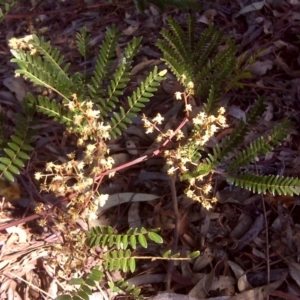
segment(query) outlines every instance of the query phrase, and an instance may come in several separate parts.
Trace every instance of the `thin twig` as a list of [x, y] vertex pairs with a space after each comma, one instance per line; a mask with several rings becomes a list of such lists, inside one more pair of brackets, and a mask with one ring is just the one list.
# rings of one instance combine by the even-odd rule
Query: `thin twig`
[[54, 299], [54, 297], [53, 297], [48, 293], [44, 291], [37, 286], [33, 284], [32, 283], [27, 281], [21, 277], [18, 276], [8, 271], [5, 271], [3, 274], [8, 277], [13, 277], [25, 283], [29, 286], [30, 286], [35, 289], [39, 291], [41, 293], [47, 296], [51, 299]]
[[[268, 226], [266, 212], [265, 202], [263, 196], [261, 196], [262, 203], [263, 207], [264, 215], [265, 229], [266, 235], [265, 239], [266, 243], [266, 254], [267, 272], [267, 282], [269, 285], [270, 281], [270, 268], [269, 251], [269, 241], [268, 230]], [[267, 296], [267, 300], [269, 299], [269, 296]]]
[[[178, 242], [179, 238], [178, 230], [179, 226], [179, 214], [177, 196], [175, 183], [176, 181], [176, 173], [170, 177], [170, 187], [174, 214], [175, 216], [174, 221], [175, 225], [174, 232], [174, 238], [172, 248], [172, 254], [175, 254], [177, 251]], [[172, 274], [174, 266], [174, 261], [170, 260], [168, 264], [168, 269], [166, 283], [166, 287], [167, 291], [170, 291], [171, 287], [171, 282]]]

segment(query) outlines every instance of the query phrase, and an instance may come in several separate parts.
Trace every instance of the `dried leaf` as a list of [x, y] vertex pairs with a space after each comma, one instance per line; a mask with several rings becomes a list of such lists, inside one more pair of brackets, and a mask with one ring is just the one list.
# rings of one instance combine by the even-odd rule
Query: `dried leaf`
[[205, 11], [202, 16], [198, 19], [197, 18], [197, 22], [200, 22], [208, 25], [212, 23], [213, 23], [214, 19], [214, 18], [217, 14], [217, 11], [214, 9], [209, 9]]
[[233, 229], [229, 235], [229, 237], [234, 239], [238, 239], [243, 236], [244, 236], [246, 232], [250, 229], [253, 222], [252, 221], [252, 217], [246, 214], [242, 213], [239, 218], [238, 223], [234, 229]]
[[215, 277], [212, 283], [210, 290], [214, 291], [219, 290], [223, 290], [231, 286], [235, 285], [236, 281], [233, 277], [229, 276], [224, 276], [222, 275], [218, 277]]
[[277, 64], [279, 66], [289, 75], [292, 77], [299, 77], [300, 75], [300, 71], [293, 71], [283, 60], [280, 56], [275, 54], [275, 58], [276, 57], [275, 61]]
[[246, 116], [245, 112], [238, 107], [234, 105], [233, 105], [229, 107], [229, 112], [228, 110], [229, 115], [230, 115], [239, 120], [241, 119], [245, 121], [246, 121]]
[[288, 268], [289, 266], [289, 271], [291, 276], [296, 282], [298, 285], [299, 287], [300, 285], [300, 264], [295, 262], [290, 262]]
[[133, 140], [127, 140], [126, 142], [126, 146], [127, 152], [131, 155], [138, 155], [138, 151], [136, 145]]
[[255, 239], [262, 230], [263, 230], [264, 226], [264, 218], [263, 214], [260, 214], [256, 219], [250, 230], [238, 241], [238, 243], [237, 247], [232, 250], [235, 252], [236, 252], [240, 251]]
[[57, 283], [57, 281], [56, 280], [52, 280], [48, 289], [47, 293], [53, 297], [53, 298], [57, 297], [58, 288]]
[[133, 202], [139, 202], [152, 201], [157, 199], [161, 197], [160, 196], [152, 195], [153, 194], [139, 193], [117, 193], [119, 194], [110, 195], [107, 202], [106, 203], [103, 207], [98, 207], [98, 209], [97, 213], [99, 213], [110, 208], [124, 203]]
[[252, 299], [259, 300], [265, 300], [267, 296], [280, 286], [285, 279], [287, 275], [288, 274], [284, 274], [281, 279], [270, 284], [260, 287], [255, 288], [241, 293], [229, 299], [232, 300], [254, 300]]
[[193, 266], [193, 271], [195, 271], [196, 272], [201, 270], [209, 264], [211, 263], [214, 257], [214, 256], [210, 248], [206, 248], [203, 253], [203, 255], [199, 256], [196, 260]]
[[215, 271], [213, 268], [204, 278], [204, 290], [206, 293], [207, 294], [212, 288], [213, 282], [215, 279]]
[[16, 233], [18, 236], [19, 237], [18, 242], [21, 243], [26, 243], [27, 239], [27, 234], [25, 230], [19, 227], [13, 226], [14, 227], [10, 227], [5, 230], [9, 233]]
[[232, 277], [228, 276], [223, 276], [215, 277], [215, 272], [213, 269], [208, 275], [204, 276], [190, 292], [188, 295], [191, 297], [204, 298], [205, 298], [209, 291], [222, 290], [223, 290], [235, 284], [236, 280]]
[[261, 258], [265, 260], [266, 259], [266, 255], [260, 251], [255, 248], [253, 248], [252, 251], [253, 255], [255, 255], [257, 257]]
[[273, 119], [273, 115], [274, 109], [273, 104], [270, 102], [266, 103], [268, 104], [264, 118], [264, 120], [268, 122], [272, 120]]
[[260, 1], [262, 2], [255, 2], [248, 5], [244, 7], [235, 15], [234, 14], [234, 18], [236, 18], [243, 14], [245, 14], [252, 11], [256, 11], [260, 10], [264, 7], [265, 3], [265, 1]]
[[258, 61], [253, 64], [249, 67], [248, 66], [248, 70], [253, 76], [258, 77], [259, 77], [266, 74], [268, 70], [272, 69], [273, 65], [273, 63], [272, 61], [267, 59], [268, 60], [262, 61]]
[[160, 60], [156, 60], [152, 59], [150, 60], [142, 61], [142, 62], [134, 66], [131, 71], [131, 75], [135, 75], [140, 72], [148, 68], [149, 67], [157, 65], [161, 63], [161, 61]]
[[238, 279], [245, 273], [243, 269], [236, 263], [232, 261], [228, 261], [228, 263], [234, 273], [234, 274], [236, 278], [237, 279]]
[[130, 26], [124, 30], [123, 31], [124, 34], [127, 35], [132, 35], [136, 32], [139, 27], [139, 23], [135, 23], [137, 24], [134, 24]]
[[[153, 297], [149, 298], [149, 300], [203, 300], [198, 298], [187, 296], [189, 295], [184, 295], [172, 293], [161, 293]], [[228, 297], [222, 298], [222, 299], [218, 297], [218, 300], [226, 300], [230, 298]]]
[[247, 276], [248, 275], [244, 274], [238, 279], [237, 287], [238, 285], [238, 289], [241, 293], [242, 292], [246, 290], [248, 290], [252, 288], [248, 281]]
[[139, 213], [139, 203], [137, 202], [131, 204], [129, 209], [128, 212], [128, 221], [129, 227], [134, 228], [138, 228], [142, 227], [142, 224], [141, 219]]
[[112, 157], [114, 161], [113, 168], [120, 166], [124, 164], [125, 164], [131, 160], [131, 156], [129, 154], [125, 153], [116, 153], [118, 154], [114, 154], [110, 156]]
[[27, 88], [25, 84], [23, 79], [20, 77], [10, 76], [12, 77], [6, 77], [3, 81], [3, 85], [7, 87], [11, 92], [15, 94], [18, 101], [22, 102], [25, 96], [28, 89]]

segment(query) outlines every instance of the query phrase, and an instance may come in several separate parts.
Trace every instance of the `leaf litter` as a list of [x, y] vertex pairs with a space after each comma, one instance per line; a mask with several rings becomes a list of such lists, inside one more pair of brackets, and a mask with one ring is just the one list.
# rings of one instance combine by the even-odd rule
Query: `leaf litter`
[[[201, 250], [201, 256], [190, 262], [177, 263], [170, 274], [165, 265], [155, 261], [141, 263], [134, 275], [124, 274], [127, 279], [142, 288], [143, 294], [154, 300], [177, 299], [300, 299], [300, 251], [299, 198], [267, 195], [262, 196], [252, 195], [238, 188], [226, 187], [216, 182], [216, 194], [218, 201], [210, 212], [181, 195], [182, 189], [180, 181], [176, 181], [178, 208], [178, 227], [175, 226], [177, 217], [171, 203], [169, 180], [162, 171], [164, 163], [160, 158], [154, 158], [142, 165], [122, 171], [116, 179], [110, 179], [103, 188], [111, 189], [109, 205], [100, 208], [104, 215], [99, 218], [99, 224], [111, 225], [119, 229], [130, 226], [161, 226], [166, 248], [174, 246], [173, 234], [178, 230], [178, 243], [175, 247], [183, 254], [196, 250]], [[258, 53], [258, 60], [247, 67], [254, 77], [240, 90], [234, 90], [229, 94], [231, 103], [228, 110], [233, 126], [236, 119], [243, 119], [253, 94], [267, 97], [269, 101], [268, 111], [253, 134], [258, 136], [268, 129], [270, 121], [274, 123], [285, 117], [293, 117], [299, 123], [299, 70], [300, 64], [298, 27], [300, 18], [300, 2], [295, 0], [285, 1], [218, 1], [203, 1], [203, 10], [197, 14], [197, 24], [215, 24], [225, 31], [225, 35], [233, 39], [239, 46], [239, 54], [252, 55]], [[43, 295], [44, 299], [54, 299], [63, 286], [67, 288], [68, 278], [71, 274], [53, 267], [51, 260], [63, 261], [64, 257], [56, 257], [51, 247], [64, 241], [51, 224], [42, 229], [35, 222], [29, 223], [22, 222], [6, 227], [1, 226], [33, 214], [32, 208], [39, 201], [44, 201], [51, 206], [58, 200], [53, 197], [39, 194], [38, 187], [33, 180], [33, 170], [40, 170], [45, 162], [58, 157], [64, 161], [63, 155], [74, 150], [74, 145], [66, 143], [62, 135], [63, 129], [46, 119], [39, 127], [40, 140], [36, 158], [18, 180], [19, 186], [0, 185], [0, 192], [3, 199], [1, 206], [0, 260], [0, 299], [37, 299]], [[69, 61], [77, 61], [74, 39], [75, 34], [84, 24], [93, 37], [91, 47], [100, 45], [106, 26], [117, 24], [125, 34], [122, 41], [124, 45], [134, 36], [144, 35], [144, 43], [132, 71], [137, 83], [143, 80], [151, 66], [160, 64], [160, 54], [154, 46], [160, 30], [169, 14], [184, 21], [184, 13], [171, 9], [163, 14], [152, 5], [142, 14], [138, 14], [131, 0], [117, 3], [90, 1], [81, 7], [67, 1], [58, 2], [47, 0], [37, 4], [39, 11], [31, 11], [28, 5], [16, 7], [0, 25], [1, 67], [0, 75], [3, 86], [0, 95], [1, 110], [6, 112], [13, 123], [13, 113], [20, 109], [19, 103], [24, 97], [24, 90], [38, 92], [36, 88], [12, 77], [12, 67], [8, 63], [10, 56], [6, 42], [6, 34], [26, 35], [28, 29], [25, 20], [29, 17], [53, 44], [59, 47]], [[267, 157], [257, 162], [256, 169], [261, 172], [272, 172], [300, 177], [299, 141], [299, 125], [296, 126], [293, 137]], [[154, 147], [155, 136], [145, 136], [138, 120], [134, 120], [131, 130], [127, 130], [127, 137], [109, 142], [119, 166]], [[152, 116], [158, 112], [163, 116], [168, 116], [165, 128], [173, 128], [181, 109], [173, 100], [173, 95], [179, 86], [171, 75], [164, 84], [164, 88], [145, 108], [146, 115]], [[12, 197], [16, 199], [24, 199], [25, 206], [13, 205]], [[89, 252], [88, 263], [95, 265], [98, 259]], [[78, 268], [71, 276], [82, 276], [85, 272]], [[159, 249], [150, 247], [148, 251], [159, 256]], [[101, 297], [108, 299], [110, 291], [102, 290]], [[170, 278], [170, 290], [166, 291], [166, 279]], [[120, 278], [121, 274], [110, 274], [106, 276]]]

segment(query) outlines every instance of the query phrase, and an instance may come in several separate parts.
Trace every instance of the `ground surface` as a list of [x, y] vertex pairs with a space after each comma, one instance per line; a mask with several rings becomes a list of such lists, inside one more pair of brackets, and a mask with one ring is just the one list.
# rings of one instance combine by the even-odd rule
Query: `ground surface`
[[[178, 236], [177, 251], [200, 250], [201, 256], [191, 263], [178, 263], [173, 266], [165, 262], [145, 260], [138, 263], [135, 273], [106, 272], [106, 279], [126, 278], [141, 288], [143, 296], [150, 297], [167, 290], [169, 295], [159, 295], [156, 299], [183, 299], [188, 295], [193, 299], [300, 299], [300, 273], [299, 254], [300, 248], [299, 197], [257, 195], [235, 188], [230, 188], [223, 182], [216, 181], [214, 193], [219, 200], [209, 212], [199, 204], [187, 202], [182, 196], [183, 187], [179, 181], [176, 185], [178, 204], [178, 225], [175, 230], [175, 214], [171, 199], [172, 184], [163, 172], [163, 162], [158, 159], [123, 170], [104, 183], [105, 192], [112, 194], [129, 192], [157, 195], [159, 199], [141, 204], [129, 202], [107, 210], [99, 222], [111, 225], [119, 233], [131, 226], [160, 227], [165, 249], [174, 247], [174, 233]], [[254, 138], [285, 118], [293, 119], [295, 126], [287, 140], [268, 156], [260, 159], [256, 165], [258, 172], [300, 177], [299, 141], [300, 77], [300, 4], [297, 0], [256, 2], [249, 6], [251, 0], [220, 1], [204, 1], [202, 10], [197, 13], [197, 27], [202, 28], [212, 22], [224, 30], [225, 35], [233, 39], [239, 46], [238, 55], [251, 55], [260, 51], [256, 64], [251, 67], [252, 79], [246, 81], [244, 89], [231, 91], [222, 99], [226, 105], [228, 122], [233, 126], [237, 119], [241, 118], [259, 95], [267, 98], [268, 108], [254, 132]], [[65, 287], [69, 276], [80, 276], [98, 261], [99, 253], [89, 253], [84, 257], [85, 265], [67, 270], [53, 245], [62, 243], [64, 251], [61, 255], [76, 261], [81, 260], [72, 245], [66, 243], [65, 235], [69, 231], [75, 232], [81, 228], [64, 228], [60, 231], [50, 222], [43, 228], [37, 226], [33, 216], [33, 207], [39, 202], [54, 203], [54, 196], [39, 192], [39, 185], [33, 176], [34, 172], [43, 170], [45, 163], [61, 158], [73, 149], [64, 139], [62, 126], [45, 117], [37, 127], [39, 133], [38, 142], [27, 166], [15, 186], [1, 181], [0, 193], [4, 196], [1, 207], [0, 242], [0, 299], [52, 299]], [[135, 36], [143, 36], [143, 45], [136, 59], [133, 75], [133, 84], [140, 81], [154, 65], [161, 65], [161, 54], [154, 45], [169, 14], [183, 24], [186, 18], [184, 13], [172, 8], [161, 14], [153, 5], [143, 14], [138, 13], [132, 1], [123, 1], [119, 4], [112, 4], [107, 1], [57, 1], [45, 0], [33, 4], [24, 0], [15, 7], [0, 25], [0, 98], [1, 110], [12, 120], [24, 96], [33, 87], [13, 77], [14, 64], [10, 63], [11, 56], [7, 41], [12, 37], [20, 37], [38, 30], [43, 31], [46, 38], [65, 55], [66, 59], [72, 63], [71, 71], [77, 71], [84, 67], [80, 62], [75, 43], [76, 32], [84, 25], [92, 36], [92, 49], [97, 56], [97, 46], [101, 43], [106, 27], [115, 24], [122, 30], [121, 48]], [[141, 125], [133, 123], [132, 130], [113, 142], [121, 164], [131, 161], [146, 151], [150, 141], [137, 133]], [[146, 108], [144, 113], [150, 116], [159, 113], [166, 115], [174, 105], [174, 93], [177, 87], [170, 77], [169, 83]], [[102, 293], [95, 295], [95, 299], [107, 299], [113, 295], [103, 283]], [[158, 248], [151, 248], [143, 255], [158, 255]], [[134, 152], [126, 150], [126, 142], [136, 147]], [[246, 245], [237, 248], [237, 242], [242, 239]], [[17, 199], [15, 208], [8, 203], [12, 199]], [[125, 300], [125, 296], [115, 296]], [[181, 294], [178, 298], [172, 293]]]

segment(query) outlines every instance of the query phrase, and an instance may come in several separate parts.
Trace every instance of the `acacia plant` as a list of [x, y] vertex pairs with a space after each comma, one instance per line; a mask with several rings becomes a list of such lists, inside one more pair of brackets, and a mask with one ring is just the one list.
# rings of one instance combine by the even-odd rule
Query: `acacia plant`
[[[77, 221], [82, 212], [90, 219], [97, 218], [97, 208], [105, 203], [107, 197], [98, 193], [98, 175], [103, 174], [113, 166], [113, 159], [108, 155], [107, 140], [119, 136], [156, 92], [167, 71], [155, 68], [127, 99], [126, 107], [120, 106], [120, 98], [130, 81], [130, 72], [134, 57], [137, 53], [141, 43], [141, 38], [134, 38], [125, 48], [121, 56], [116, 57], [116, 51], [120, 33], [114, 26], [107, 31], [99, 52], [93, 73], [77, 72], [71, 74], [62, 54], [42, 38], [33, 35], [12, 46], [13, 61], [19, 66], [15, 73], [55, 93], [55, 97], [51, 100], [48, 96], [28, 94], [24, 103], [29, 110], [41, 113], [65, 125], [67, 135], [76, 136], [77, 146], [85, 150], [83, 159], [75, 159], [75, 153], [69, 153], [66, 162], [59, 164], [51, 161], [46, 164], [46, 170], [35, 174], [36, 179], [41, 180], [41, 190], [54, 192], [58, 196], [63, 196], [69, 193], [73, 195], [68, 205], [68, 213], [59, 217], [57, 228], [64, 228], [64, 224]], [[157, 141], [162, 147], [152, 155], [163, 153], [169, 166], [169, 174], [179, 172], [180, 178], [187, 181], [186, 195], [208, 207], [212, 205], [206, 195], [210, 193], [211, 185], [210, 180], [213, 173], [223, 174], [227, 181], [256, 192], [267, 192], [289, 194], [300, 194], [300, 180], [281, 176], [246, 173], [244, 168], [270, 151], [286, 137], [292, 124], [288, 120], [275, 127], [268, 137], [260, 137], [248, 145], [243, 145], [244, 137], [258, 121], [265, 108], [264, 98], [258, 99], [244, 121], [240, 120], [229, 136], [225, 138], [210, 152], [206, 146], [209, 139], [220, 129], [226, 127], [225, 109], [219, 105], [223, 94], [233, 87], [241, 87], [240, 80], [249, 77], [248, 73], [243, 71], [236, 57], [236, 47], [230, 39], [224, 42], [222, 32], [211, 25], [201, 34], [196, 33], [194, 19], [189, 17], [186, 33], [174, 19], [169, 19], [169, 30], [164, 29], [157, 45], [163, 54], [163, 60], [184, 87], [176, 93], [176, 99], [184, 100], [186, 116], [181, 124], [175, 131], [160, 132]], [[90, 271], [91, 275], [79, 282], [80, 290], [73, 295], [73, 299], [87, 298], [96, 281], [102, 278], [101, 272], [106, 269], [127, 271], [135, 269], [135, 260], [130, 249], [135, 249], [137, 242], [144, 247], [147, 239], [162, 244], [162, 240], [155, 230], [137, 229], [131, 228], [124, 234], [118, 234], [108, 227], [97, 227], [86, 232], [71, 231], [66, 234], [64, 254], [76, 244], [76, 254], [70, 254], [69, 269], [83, 267], [87, 249], [96, 246], [108, 247], [108, 251], [103, 256], [100, 269]], [[30, 131], [22, 132], [16, 131], [4, 148], [11, 151], [5, 151], [8, 157], [0, 159], [5, 168], [2, 173], [8, 178], [13, 177], [7, 172], [13, 172], [12, 166], [20, 170], [23, 165], [11, 162], [13, 158], [22, 158], [20, 152], [30, 151], [28, 144], [32, 135]], [[78, 50], [85, 61], [90, 55], [89, 43], [91, 38], [84, 28], [77, 35]], [[158, 128], [156, 124], [162, 122], [163, 117], [159, 115], [150, 121], [145, 115], [143, 119], [148, 132]], [[198, 103], [200, 98], [204, 102], [203, 109], [192, 117], [193, 102]], [[167, 150], [163, 147], [175, 136], [178, 141], [174, 147]], [[122, 283], [118, 283], [117, 289], [125, 288], [137, 295], [132, 289]], [[192, 126], [184, 132], [180, 130], [189, 120]], [[167, 260], [173, 254], [167, 253]], [[110, 284], [112, 289], [117, 285]]]
[[[51, 118], [65, 126], [65, 134], [75, 136], [78, 148], [84, 149], [83, 159], [76, 159], [74, 153], [68, 153], [65, 163], [47, 162], [45, 171], [36, 173], [35, 178], [41, 181], [41, 189], [47, 192], [53, 192], [56, 196], [74, 195], [69, 198], [68, 213], [55, 217], [56, 228], [64, 232], [64, 246], [56, 245], [52, 251], [53, 256], [59, 258], [63, 252], [63, 259], [54, 263], [63, 267], [67, 275], [74, 269], [86, 267], [87, 254], [94, 247], [100, 246], [108, 250], [101, 256], [101, 271], [110, 270], [135, 271], [135, 260], [139, 257], [133, 253], [138, 245], [147, 247], [149, 241], [160, 243], [164, 242], [155, 229], [133, 228], [122, 234], [118, 234], [110, 226], [92, 227], [88, 232], [66, 229], [71, 224], [76, 222], [84, 214], [90, 220], [97, 218], [98, 207], [104, 205], [108, 197], [98, 193], [97, 175], [111, 169], [114, 162], [108, 152], [106, 141], [118, 136], [151, 98], [164, 78], [166, 70], [159, 71], [157, 66], [127, 99], [127, 105], [119, 106], [120, 98], [129, 82], [133, 59], [137, 53], [141, 43], [142, 38], [134, 38], [125, 48], [120, 58], [115, 56], [120, 34], [117, 28], [113, 26], [107, 30], [97, 58], [95, 69], [91, 75], [82, 72], [68, 73], [70, 64], [66, 63], [63, 55], [48, 42], [34, 35], [10, 41], [11, 51], [14, 57], [11, 61], [19, 65], [15, 72], [17, 76], [22, 76], [35, 84], [53, 92], [55, 96], [52, 100], [46, 95], [35, 95], [28, 93], [24, 102], [27, 119], [37, 118], [39, 113]], [[24, 165], [16, 163], [18, 156], [22, 158], [23, 152], [32, 150], [28, 143], [33, 136], [26, 118], [20, 116], [21, 125], [16, 127], [16, 133], [4, 142], [5, 151], [8, 156], [0, 160], [7, 167], [2, 173], [9, 179], [13, 179], [12, 173], [15, 167], [19, 172]], [[82, 297], [84, 300], [91, 293], [91, 289], [102, 276], [96, 269], [92, 270], [89, 277], [79, 283], [79, 290], [72, 296], [61, 296], [66, 299]], [[84, 27], [77, 35], [77, 48], [85, 61], [90, 54], [89, 43], [91, 38]], [[113, 291], [122, 290], [137, 296], [139, 291], [125, 282], [108, 282]], [[171, 259], [173, 254], [167, 253], [159, 259]], [[42, 204], [36, 207], [37, 214], [45, 209]], [[45, 225], [46, 220], [42, 219], [38, 224]], [[118, 65], [114, 64], [117, 59]], [[152, 257], [141, 257], [147, 259]]]
[[[188, 112], [192, 110], [191, 99], [199, 103], [199, 98], [204, 102], [203, 109], [192, 119], [193, 127], [187, 141], [178, 144], [177, 148], [164, 152], [170, 167], [169, 174], [179, 169], [181, 179], [189, 182], [186, 192], [187, 196], [202, 203], [208, 207], [212, 206], [205, 195], [212, 189], [208, 178], [215, 173], [222, 174], [229, 183], [248, 189], [256, 193], [300, 194], [300, 179], [281, 176], [249, 173], [244, 171], [246, 167], [271, 151], [284, 140], [290, 131], [293, 122], [284, 119], [279, 125], [274, 127], [273, 131], [269, 136], [257, 138], [248, 145], [244, 144], [245, 137], [257, 123], [266, 108], [263, 97], [258, 99], [246, 116], [246, 120], [240, 120], [228, 137], [224, 138], [210, 153], [205, 146], [208, 140], [220, 129], [226, 127], [225, 110], [220, 105], [221, 96], [234, 87], [242, 87], [240, 80], [249, 77], [249, 73], [242, 70], [240, 61], [235, 56], [237, 48], [232, 41], [227, 39], [224, 44], [222, 32], [211, 25], [197, 38], [195, 32], [195, 20], [189, 16], [187, 26], [187, 33], [174, 19], [168, 18], [169, 29], [163, 29], [161, 33], [163, 38], [158, 41], [157, 45], [163, 53], [163, 59], [172, 72], [183, 85], [184, 90], [177, 93], [177, 98], [185, 100], [185, 110]], [[218, 51], [221, 45], [224, 51]]]

